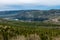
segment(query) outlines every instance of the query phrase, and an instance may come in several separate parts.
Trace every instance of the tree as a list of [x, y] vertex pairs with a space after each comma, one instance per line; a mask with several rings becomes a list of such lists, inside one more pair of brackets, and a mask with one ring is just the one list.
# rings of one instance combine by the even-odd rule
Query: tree
[[12, 27], [8, 26], [1, 26], [0, 29], [1, 34], [2, 32], [3, 40], [8, 40], [8, 35], [12, 36], [16, 34], [13, 33], [16, 33], [14, 29]]

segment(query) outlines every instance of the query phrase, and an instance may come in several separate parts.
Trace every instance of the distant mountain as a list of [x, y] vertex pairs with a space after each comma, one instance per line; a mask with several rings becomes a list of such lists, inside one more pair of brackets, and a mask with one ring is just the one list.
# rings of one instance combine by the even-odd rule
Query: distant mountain
[[19, 10], [7, 11], [0, 11], [0, 18], [5, 18], [16, 19], [21, 20], [34, 21], [42, 21], [51, 19], [55, 18], [60, 17], [60, 9], [53, 9], [49, 10]]

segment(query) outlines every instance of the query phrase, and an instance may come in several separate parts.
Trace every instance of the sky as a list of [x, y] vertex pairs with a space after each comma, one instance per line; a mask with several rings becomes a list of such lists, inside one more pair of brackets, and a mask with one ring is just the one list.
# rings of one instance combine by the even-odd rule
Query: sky
[[60, 0], [0, 0], [0, 10], [35, 10], [33, 9], [38, 10], [43, 10], [56, 9], [60, 9]]

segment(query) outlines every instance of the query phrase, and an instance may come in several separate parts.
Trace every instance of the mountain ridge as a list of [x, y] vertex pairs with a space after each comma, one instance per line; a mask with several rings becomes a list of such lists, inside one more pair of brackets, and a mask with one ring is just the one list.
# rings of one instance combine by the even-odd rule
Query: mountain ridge
[[0, 18], [7, 18], [16, 19], [23, 20], [36, 21], [41, 21], [50, 19], [60, 17], [60, 9], [52, 9], [50, 10], [19, 10], [7, 11], [0, 11]]

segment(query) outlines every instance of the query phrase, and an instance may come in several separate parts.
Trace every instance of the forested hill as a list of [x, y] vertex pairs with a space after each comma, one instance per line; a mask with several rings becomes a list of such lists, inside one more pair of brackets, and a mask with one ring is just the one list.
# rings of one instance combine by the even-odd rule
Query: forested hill
[[50, 19], [55, 18], [56, 18], [60, 17], [60, 9], [52, 9], [50, 10], [19, 10], [7, 11], [0, 11], [0, 18], [7, 18], [16, 19], [23, 20], [36, 21], [41, 21]]

